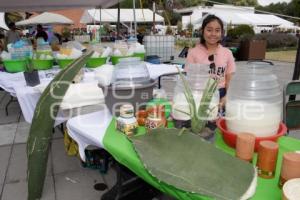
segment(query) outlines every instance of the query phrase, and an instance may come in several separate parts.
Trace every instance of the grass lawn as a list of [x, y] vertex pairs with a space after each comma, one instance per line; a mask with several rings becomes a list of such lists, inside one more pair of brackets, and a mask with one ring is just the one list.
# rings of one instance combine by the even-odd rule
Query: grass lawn
[[296, 52], [298, 51], [294, 50], [289, 50], [287, 51], [274, 51], [266, 52], [266, 58], [264, 59], [268, 60], [272, 60], [288, 62], [295, 62], [296, 56]]

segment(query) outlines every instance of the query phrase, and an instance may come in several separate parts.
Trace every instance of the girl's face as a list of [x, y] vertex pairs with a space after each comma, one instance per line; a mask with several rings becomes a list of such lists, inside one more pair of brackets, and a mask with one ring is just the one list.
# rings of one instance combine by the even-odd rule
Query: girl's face
[[222, 30], [221, 26], [218, 22], [217, 20], [213, 20], [206, 25], [204, 29], [203, 34], [206, 44], [213, 45], [217, 44], [221, 39], [222, 34]]

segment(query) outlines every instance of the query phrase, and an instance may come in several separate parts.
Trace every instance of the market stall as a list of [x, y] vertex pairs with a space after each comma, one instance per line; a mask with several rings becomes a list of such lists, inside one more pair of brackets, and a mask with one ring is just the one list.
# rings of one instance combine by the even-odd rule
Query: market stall
[[[88, 145], [93, 145], [106, 150], [119, 162], [123, 165], [127, 167], [140, 177], [145, 180], [153, 186], [179, 199], [201, 199], [206, 197], [196, 194], [188, 193], [184, 191], [177, 189], [172, 186], [160, 182], [148, 173], [133, 147], [132, 144], [122, 132], [115, 130], [115, 119], [107, 111], [104, 107], [102, 111], [80, 116], [70, 119], [67, 124], [68, 132], [71, 137], [78, 143], [80, 156], [82, 160], [85, 160], [84, 150]], [[281, 167], [282, 157], [285, 152], [296, 151], [300, 151], [300, 141], [289, 137], [281, 137], [278, 142], [280, 146], [275, 178], [269, 179], [258, 178], [258, 184], [253, 200], [270, 199], [280, 199], [281, 195], [281, 190], [278, 185]], [[218, 129], [214, 145], [218, 148], [227, 153], [234, 156], [235, 154], [235, 149], [228, 146], [223, 140], [221, 132]], [[139, 134], [144, 134], [146, 131], [142, 126], [139, 130]], [[99, 123], [100, 120], [104, 123]], [[254, 160], [256, 160], [256, 154]]]

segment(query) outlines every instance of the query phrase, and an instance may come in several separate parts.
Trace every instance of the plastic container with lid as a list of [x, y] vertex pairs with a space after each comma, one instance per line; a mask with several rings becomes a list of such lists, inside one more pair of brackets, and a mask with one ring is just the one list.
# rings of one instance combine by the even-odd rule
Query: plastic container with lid
[[102, 89], [104, 93], [105, 97], [105, 101], [108, 108], [113, 115], [118, 115], [120, 106], [125, 103], [131, 103], [135, 108], [135, 110], [145, 109], [147, 102], [151, 100], [153, 96], [153, 89], [156, 82], [150, 78], [150, 76], [146, 64], [138, 59], [134, 58], [125, 58], [127, 59], [122, 59], [120, 63], [114, 67], [114, 71], [112, 77], [112, 82], [110, 86], [99, 85]]
[[[188, 69], [186, 78], [192, 90], [197, 109], [198, 110], [203, 93], [207, 82], [209, 78], [208, 69], [210, 68], [206, 65], [202, 64], [197, 64], [193, 65], [189, 65], [189, 71]], [[180, 121], [185, 121], [190, 120], [190, 115], [185, 113], [190, 113], [189, 106], [184, 93], [184, 87], [181, 79], [179, 77], [174, 90], [172, 110], [172, 116], [175, 120]], [[210, 114], [207, 120], [212, 120], [216, 119], [218, 114], [219, 94], [217, 90], [216, 90], [209, 106], [210, 110]]]
[[46, 55], [53, 56], [52, 54], [52, 50], [48, 42], [46, 42], [42, 40], [38, 40], [37, 44], [36, 53], [36, 57], [39, 59], [42, 55]]
[[226, 125], [228, 130], [236, 134], [246, 132], [251, 133], [259, 137], [264, 137], [274, 135], [277, 133], [282, 117], [282, 93], [276, 75], [272, 72], [273, 68], [271, 64], [266, 62], [249, 62], [244, 66], [240, 66], [230, 82], [229, 90], [227, 91], [226, 112]]
[[112, 84], [115, 85], [124, 86], [137, 85], [143, 85], [151, 82], [149, 72], [145, 63], [136, 58], [130, 57], [132, 58], [126, 58], [120, 59], [120, 63], [115, 66], [112, 79]]

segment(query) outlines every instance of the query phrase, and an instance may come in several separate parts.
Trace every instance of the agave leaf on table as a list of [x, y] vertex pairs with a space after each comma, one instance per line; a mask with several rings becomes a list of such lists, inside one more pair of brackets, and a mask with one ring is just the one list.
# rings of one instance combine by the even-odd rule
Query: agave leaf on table
[[59, 108], [59, 106], [65, 94], [68, 89], [69, 85], [82, 67], [87, 61], [88, 58], [92, 55], [93, 51], [88, 51], [83, 55], [79, 58], [75, 60], [71, 63], [64, 69], [60, 71], [58, 75], [53, 79], [44, 91], [41, 96], [36, 106], [30, 130], [29, 136], [27, 142], [27, 152], [28, 164], [27, 168], [28, 184], [28, 195], [27, 200], [33, 200], [40, 199], [42, 194], [46, 172], [48, 157], [49, 149], [52, 137], [52, 131]]

